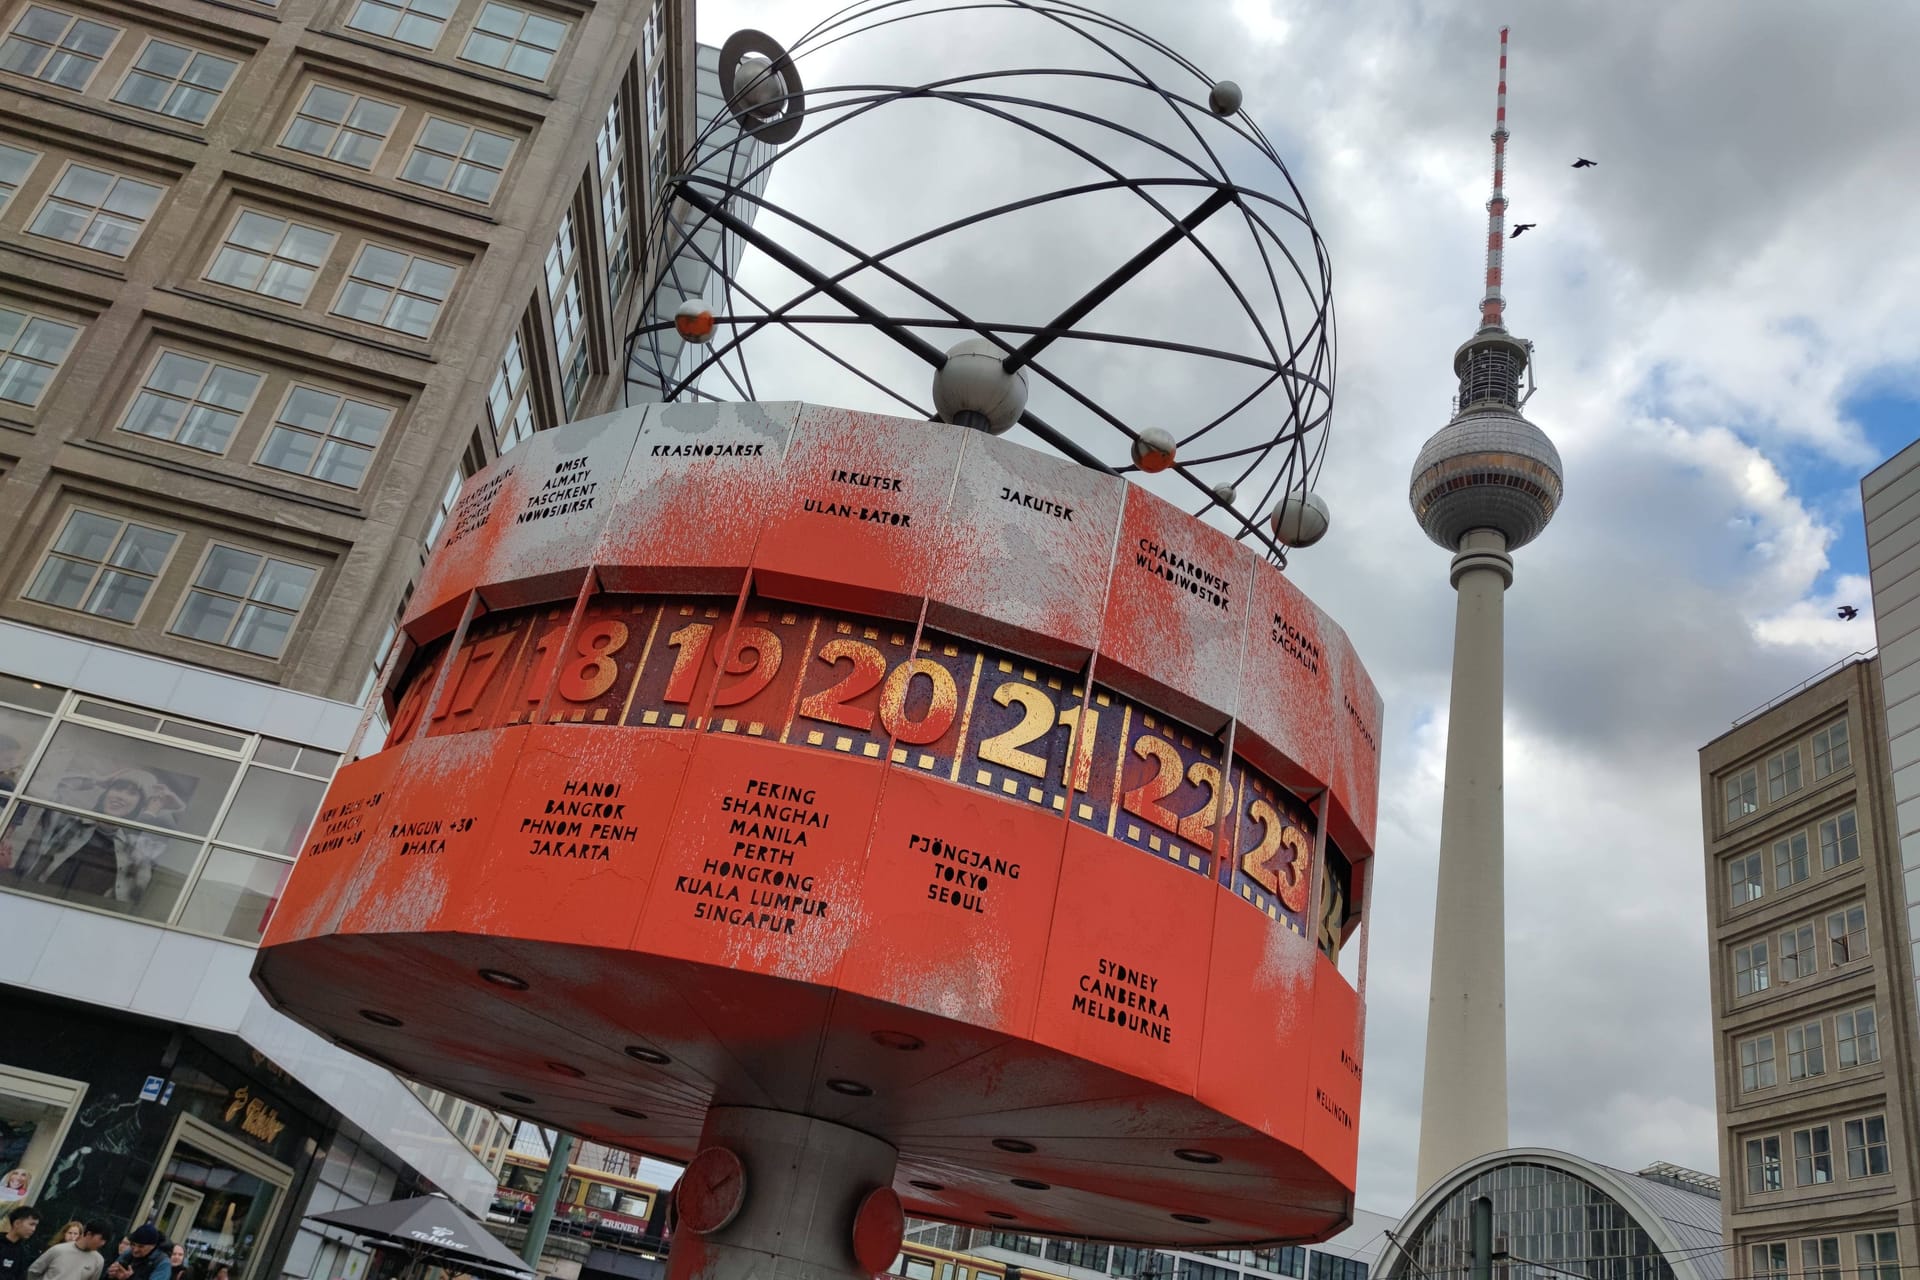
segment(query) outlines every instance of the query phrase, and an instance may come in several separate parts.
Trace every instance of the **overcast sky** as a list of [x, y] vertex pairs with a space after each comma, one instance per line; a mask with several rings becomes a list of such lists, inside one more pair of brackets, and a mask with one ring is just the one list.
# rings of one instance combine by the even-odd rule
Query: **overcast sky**
[[[1510, 220], [1539, 224], [1506, 253], [1509, 328], [1536, 343], [1540, 390], [1526, 412], [1556, 440], [1567, 469], [1565, 505], [1541, 540], [1521, 551], [1507, 605], [1507, 820], [1511, 1137], [1634, 1170], [1659, 1158], [1716, 1172], [1697, 750], [1744, 712], [1873, 641], [1871, 616], [1840, 623], [1836, 604], [1868, 605], [1857, 478], [1920, 431], [1920, 253], [1912, 159], [1920, 153], [1920, 7], [1863, 3], [1834, 14], [1799, 2], [1621, 2], [1516, 8], [1510, 76]], [[1453, 612], [1446, 553], [1425, 540], [1406, 507], [1409, 464], [1449, 413], [1451, 353], [1477, 323], [1499, 12], [1486, 4], [1424, 0], [1356, 6], [1270, 0], [1109, 5], [1245, 91], [1246, 111], [1270, 135], [1297, 181], [1331, 254], [1340, 339], [1336, 423], [1319, 489], [1332, 507], [1333, 532], [1289, 571], [1349, 632], [1387, 701], [1359, 1190], [1361, 1206], [1398, 1215], [1412, 1200]], [[906, 124], [905, 112], [844, 147], [798, 148], [774, 176], [770, 199], [820, 212], [857, 243], [876, 248], [947, 215], [1029, 157], [979, 152], [968, 130]], [[1100, 235], [1032, 220], [990, 247], [921, 258], [915, 277], [1040, 321], [1070, 298], [1064, 243]], [[813, 84], [1033, 65], [1032, 49], [983, 27], [981, 37], [918, 50], [844, 48], [802, 68]], [[826, 6], [791, 0], [699, 0], [700, 38], [712, 44], [749, 25], [790, 44]], [[871, 391], [811, 383], [774, 352], [752, 364], [761, 397], [834, 395], [853, 407], [887, 408]], [[1123, 312], [1143, 325], [1183, 304], [1177, 283], [1127, 299]], [[1183, 373], [1153, 369], [1180, 394], [1203, 394]]]

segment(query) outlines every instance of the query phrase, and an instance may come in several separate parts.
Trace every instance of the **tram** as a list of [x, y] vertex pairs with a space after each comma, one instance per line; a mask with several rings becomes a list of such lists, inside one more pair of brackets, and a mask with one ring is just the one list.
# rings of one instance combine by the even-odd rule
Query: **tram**
[[[572, 1163], [555, 1205], [551, 1230], [614, 1245], [640, 1246], [644, 1240], [658, 1245], [664, 1224], [652, 1221], [662, 1192], [651, 1184], [623, 1175]], [[538, 1157], [512, 1152], [507, 1153], [489, 1216], [501, 1221], [527, 1222], [532, 1216], [549, 1163]]]

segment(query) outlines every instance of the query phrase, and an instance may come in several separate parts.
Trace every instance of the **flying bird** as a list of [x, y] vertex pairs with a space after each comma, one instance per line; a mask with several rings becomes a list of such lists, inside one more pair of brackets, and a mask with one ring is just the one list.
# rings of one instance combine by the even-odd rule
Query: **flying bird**
[[1598, 163], [1585, 158], [1577, 158], [1570, 167], [1576, 168], [1595, 167]]
[[1524, 224], [1516, 224], [1510, 234], [1510, 238], [1517, 238], [1524, 232], [1532, 229], [1538, 225], [1534, 223], [1526, 223]]
[[1858, 609], [1850, 605], [1844, 605], [1837, 608], [1837, 615], [1842, 620], [1854, 620], [1858, 615]]

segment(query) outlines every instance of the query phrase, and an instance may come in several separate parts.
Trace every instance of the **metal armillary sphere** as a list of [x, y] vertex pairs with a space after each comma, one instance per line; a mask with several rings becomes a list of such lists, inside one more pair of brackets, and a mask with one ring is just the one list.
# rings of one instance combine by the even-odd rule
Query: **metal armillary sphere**
[[[1285, 559], [1284, 502], [1306, 503], [1324, 455], [1334, 394], [1335, 342], [1328, 256], [1291, 174], [1250, 115], [1242, 88], [1211, 76], [1157, 39], [1092, 6], [1063, 0], [860, 0], [805, 31], [787, 50], [762, 32], [737, 32], [719, 54], [723, 100], [680, 165], [649, 235], [649, 251], [666, 274], [648, 316], [629, 334], [629, 382], [665, 399], [810, 399], [1028, 435], [1090, 468], [1134, 474], [1167, 497]], [[675, 342], [675, 313], [711, 311], [713, 332], [698, 348]]]

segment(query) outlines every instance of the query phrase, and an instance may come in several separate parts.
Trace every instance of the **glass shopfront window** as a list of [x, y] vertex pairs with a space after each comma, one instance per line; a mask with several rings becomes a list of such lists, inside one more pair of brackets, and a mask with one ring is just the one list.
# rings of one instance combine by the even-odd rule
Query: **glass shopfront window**
[[19, 778], [24, 771], [62, 699], [62, 691], [6, 676], [0, 676], [0, 804], [17, 789]]
[[69, 1124], [86, 1091], [85, 1083], [7, 1066], [0, 1066], [0, 1215], [22, 1203], [30, 1203], [40, 1198]]
[[278, 1206], [292, 1178], [289, 1168], [251, 1152], [195, 1116], [181, 1116], [166, 1150], [148, 1197], [151, 1218], [168, 1240], [182, 1245], [208, 1276], [222, 1266], [229, 1267], [234, 1280], [250, 1280], [270, 1246]]
[[183, 720], [0, 675], [0, 887], [242, 942], [256, 943], [339, 759], [332, 752]]

